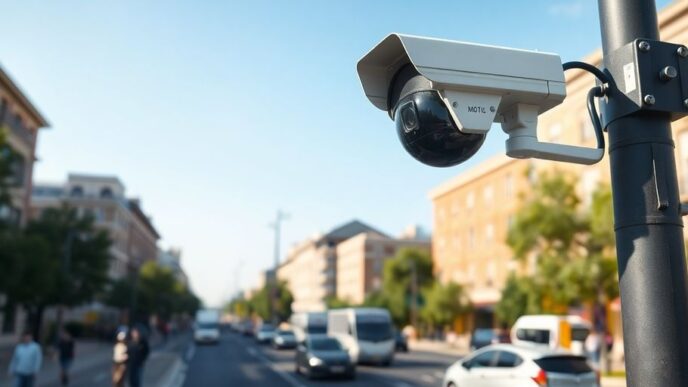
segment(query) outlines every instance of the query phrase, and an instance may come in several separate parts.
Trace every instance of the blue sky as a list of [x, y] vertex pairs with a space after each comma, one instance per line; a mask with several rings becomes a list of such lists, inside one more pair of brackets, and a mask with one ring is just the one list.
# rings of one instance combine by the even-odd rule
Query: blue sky
[[57, 2], [0, 0], [3, 18], [0, 29], [0, 62], [53, 124], [40, 135], [35, 176], [37, 181], [63, 181], [69, 172], [119, 175], [131, 196], [139, 196], [163, 237], [162, 246], [180, 246], [195, 290], [211, 305], [217, 305], [236, 289], [254, 284], [259, 271], [272, 263], [272, 231], [267, 227], [279, 207], [292, 215], [284, 225], [282, 250], [306, 237], [357, 217], [394, 235], [409, 223], [431, 226], [431, 204], [426, 195], [431, 188], [503, 150], [504, 135], [497, 126], [478, 155], [464, 165], [448, 169], [435, 169], [419, 164], [403, 152], [388, 116], [372, 107], [363, 94], [354, 68], [358, 59], [390, 31], [560, 53], [564, 61], [582, 58], [600, 45], [596, 2], [591, 0], [467, 1], [192, 1], [73, 1]]

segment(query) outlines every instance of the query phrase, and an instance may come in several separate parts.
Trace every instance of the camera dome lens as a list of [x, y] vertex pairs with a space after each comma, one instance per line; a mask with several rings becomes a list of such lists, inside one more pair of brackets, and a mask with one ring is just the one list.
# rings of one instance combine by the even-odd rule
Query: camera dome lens
[[418, 128], [418, 120], [415, 107], [412, 101], [409, 101], [399, 108], [405, 132], [407, 133]]
[[469, 134], [461, 132], [455, 124], [444, 102], [437, 91], [427, 90], [423, 91], [417, 91], [407, 95], [398, 101], [394, 116], [398, 136], [404, 147], [416, 160], [428, 165], [438, 167], [448, 167], [462, 163], [475, 154], [480, 148], [484, 141], [486, 136], [482, 134]]

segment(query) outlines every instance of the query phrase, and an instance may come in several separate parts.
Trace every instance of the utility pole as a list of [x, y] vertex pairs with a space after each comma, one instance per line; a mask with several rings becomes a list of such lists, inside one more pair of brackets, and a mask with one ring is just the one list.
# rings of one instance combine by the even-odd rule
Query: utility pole
[[[668, 56], [655, 56], [666, 44], [660, 41], [655, 2], [651, 0], [599, 0], [599, 11], [605, 68], [614, 78], [617, 88], [604, 104], [603, 115], [607, 114], [610, 162], [622, 312], [627, 383], [629, 387], [688, 386], [688, 289], [686, 283], [686, 268], [680, 203], [669, 110], [655, 109], [669, 98], [680, 98], [676, 102], [681, 109], [688, 105], [679, 92], [671, 94], [645, 94], [645, 90], [662, 89], [655, 83], [663, 66], [682, 66], [683, 61], [688, 61], [687, 50], [674, 47]], [[640, 66], [640, 61], [618, 60], [620, 50], [630, 44], [634, 55], [649, 59], [650, 66]], [[641, 102], [635, 109], [625, 110], [632, 92], [628, 82], [634, 87], [638, 78]], [[685, 85], [687, 80], [679, 80]]]
[[275, 323], [279, 323], [277, 313], [278, 290], [277, 271], [279, 266], [280, 260], [281, 227], [281, 223], [289, 218], [289, 215], [278, 209], [274, 223], [270, 223], [270, 227], [274, 229], [274, 256], [273, 277], [271, 281], [266, 281], [266, 284], [269, 288], [271, 311], [272, 318]]
[[278, 209], [274, 223], [270, 223], [270, 227], [274, 229], [274, 266], [275, 274], [276, 276], [276, 271], [279, 265], [280, 257], [280, 249], [281, 227], [281, 223], [284, 221], [289, 219], [289, 215]]

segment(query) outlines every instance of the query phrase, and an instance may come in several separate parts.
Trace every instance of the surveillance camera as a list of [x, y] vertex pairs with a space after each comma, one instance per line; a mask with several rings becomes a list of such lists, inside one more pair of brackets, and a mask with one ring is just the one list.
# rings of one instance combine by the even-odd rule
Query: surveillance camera
[[558, 55], [539, 52], [396, 34], [391, 34], [384, 39], [358, 62], [357, 69], [365, 93], [374, 106], [387, 112], [395, 122], [398, 135], [404, 147], [414, 158], [428, 165], [443, 167], [457, 165], [474, 155], [480, 148], [493, 122], [502, 122], [503, 129], [511, 136], [507, 142], [507, 153], [513, 157], [535, 157], [586, 163], [597, 162], [601, 157], [599, 150], [538, 142], [536, 130], [537, 116], [562, 102], [566, 95], [565, 82], [561, 60]]

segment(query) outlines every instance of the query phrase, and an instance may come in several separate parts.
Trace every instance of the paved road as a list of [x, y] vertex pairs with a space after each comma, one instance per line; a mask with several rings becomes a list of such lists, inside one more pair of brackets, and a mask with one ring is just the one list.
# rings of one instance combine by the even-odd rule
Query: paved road
[[322, 380], [310, 381], [294, 372], [294, 351], [277, 351], [266, 346], [259, 346], [252, 339], [233, 333], [228, 333], [223, 335], [219, 344], [198, 346], [187, 352], [188, 367], [184, 387], [209, 386], [279, 386], [298, 387], [331, 385], [344, 386], [377, 386], [398, 387], [421, 386], [440, 386], [444, 371], [456, 358], [451, 356], [422, 352], [413, 352], [406, 354], [398, 354], [393, 365], [389, 367], [380, 367], [358, 366], [356, 380]]

